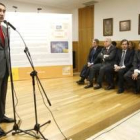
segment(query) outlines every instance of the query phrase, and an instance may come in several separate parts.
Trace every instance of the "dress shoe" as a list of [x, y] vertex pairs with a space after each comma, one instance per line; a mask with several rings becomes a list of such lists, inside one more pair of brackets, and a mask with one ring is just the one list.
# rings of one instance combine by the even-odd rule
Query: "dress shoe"
[[77, 84], [80, 80], [77, 80], [79, 81], [76, 81]]
[[0, 137], [1, 137], [6, 135], [4, 131], [0, 128]]
[[115, 86], [111, 85], [110, 87], [110, 85], [106, 87], [105, 90], [108, 90], [115, 89]]
[[84, 84], [84, 81], [77, 81], [77, 84], [82, 85]]
[[78, 81], [75, 82], [78, 83], [82, 80], [78, 80]]
[[94, 87], [94, 89], [99, 89], [103, 87], [99, 84], [96, 84]]
[[124, 91], [124, 89], [119, 89], [117, 93], [120, 94], [122, 94]]
[[93, 86], [94, 85], [90, 84], [84, 87], [85, 89], [93, 87]]
[[11, 118], [9, 118], [5, 116], [1, 119], [3, 120], [0, 120], [0, 123], [11, 123], [15, 122], [15, 120]]
[[84, 83], [85, 78], [81, 77], [81, 79], [75, 82], [78, 84], [80, 84]]

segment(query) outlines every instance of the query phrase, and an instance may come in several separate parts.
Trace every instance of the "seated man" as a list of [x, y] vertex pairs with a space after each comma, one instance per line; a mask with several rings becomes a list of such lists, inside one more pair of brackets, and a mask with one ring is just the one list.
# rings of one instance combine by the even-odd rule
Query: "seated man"
[[138, 50], [136, 51], [134, 57], [133, 66], [124, 76], [124, 77], [127, 82], [132, 84], [135, 89], [135, 93], [136, 93], [140, 92], [140, 41], [139, 43]]
[[0, 126], [0, 137], [4, 136], [5, 134], [5, 133], [1, 128]]
[[129, 70], [132, 65], [133, 58], [133, 54], [132, 50], [129, 49], [128, 46], [129, 45], [128, 40], [125, 39], [121, 41], [121, 48], [123, 49], [118, 50], [116, 55], [115, 62], [114, 66], [110, 68], [106, 69], [106, 78], [108, 82], [109, 85], [108, 86], [106, 89], [107, 90], [113, 89], [114, 87], [114, 72], [117, 72], [118, 80], [118, 94], [120, 94], [124, 92], [124, 79], [123, 77], [125, 73]]
[[99, 40], [97, 39], [93, 39], [92, 46], [89, 52], [87, 63], [82, 69], [81, 73], [80, 74], [81, 79], [78, 81], [77, 80], [77, 84], [82, 85], [80, 84], [84, 84], [84, 80], [88, 77], [89, 73], [89, 71], [90, 67], [91, 67], [98, 62], [96, 58], [97, 58], [98, 55], [101, 51], [102, 47], [97, 46], [99, 45]]
[[100, 53], [97, 58], [98, 59], [102, 62], [101, 63], [96, 64], [92, 67], [91, 67], [89, 75], [89, 85], [88, 85], [84, 88], [88, 88], [93, 87], [93, 79], [97, 73], [98, 72], [99, 74], [97, 80], [97, 82], [98, 84], [94, 86], [95, 89], [98, 89], [102, 87], [102, 80], [104, 76], [105, 70], [105, 69], [111, 65], [115, 64], [114, 63], [114, 60], [116, 52], [116, 47], [111, 44], [111, 39], [109, 38], [107, 38], [104, 43], [104, 47]]

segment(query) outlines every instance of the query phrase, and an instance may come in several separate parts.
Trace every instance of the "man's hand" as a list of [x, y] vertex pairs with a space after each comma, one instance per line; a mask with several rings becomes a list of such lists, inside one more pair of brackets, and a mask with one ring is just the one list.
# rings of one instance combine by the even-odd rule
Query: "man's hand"
[[104, 59], [110, 56], [108, 55], [104, 55], [103, 57]]
[[114, 69], [116, 72], [120, 70], [122, 68], [120, 66], [116, 65], [114, 65]]
[[138, 76], [138, 72], [134, 72], [132, 75], [132, 79], [135, 80], [137, 80]]
[[89, 67], [94, 64], [89, 62], [88, 62], [87, 66]]

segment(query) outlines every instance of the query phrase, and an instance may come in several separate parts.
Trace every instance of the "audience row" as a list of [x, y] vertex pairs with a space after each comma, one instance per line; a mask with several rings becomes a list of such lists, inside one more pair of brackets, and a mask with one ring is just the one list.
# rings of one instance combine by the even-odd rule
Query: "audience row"
[[[115, 77], [116, 77], [118, 85], [118, 92], [116, 93], [120, 94], [124, 92], [124, 90], [128, 90], [127, 89], [123, 84], [128, 85], [133, 87], [135, 93], [139, 93], [140, 91], [140, 43], [139, 41], [138, 48], [136, 51], [134, 48], [133, 42], [123, 39], [120, 44], [120, 48], [115, 47], [117, 46], [116, 42], [112, 42], [110, 38], [106, 38], [104, 42], [104, 47], [99, 46], [99, 40], [97, 39], [93, 39], [92, 46], [89, 52], [88, 58], [87, 60], [87, 64], [84, 65], [80, 74], [81, 79], [76, 82], [80, 85], [84, 84], [85, 79], [89, 80], [89, 84], [85, 86], [86, 89], [92, 87], [94, 87], [94, 89], [98, 89], [102, 88], [103, 83], [102, 85], [104, 79], [105, 79], [108, 85], [105, 89], [110, 90], [115, 88]], [[94, 86], [94, 81], [96, 82]]]

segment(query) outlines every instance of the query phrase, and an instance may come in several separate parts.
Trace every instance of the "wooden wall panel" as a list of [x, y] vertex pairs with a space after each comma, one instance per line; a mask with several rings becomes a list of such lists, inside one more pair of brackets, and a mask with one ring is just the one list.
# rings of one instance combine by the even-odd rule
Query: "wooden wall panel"
[[78, 12], [79, 12], [79, 21], [78, 19], [79, 23], [79, 44], [78, 48], [79, 52], [78, 59], [78, 71], [80, 71], [85, 63], [86, 63], [88, 54], [89, 52], [89, 48], [90, 48], [92, 44], [93, 34], [93, 29], [94, 25], [93, 20], [94, 22], [93, 18], [94, 12], [94, 6], [90, 7], [80, 8]]
[[[75, 57], [76, 68], [72, 70], [75, 72], [81, 71], [81, 69], [86, 62], [87, 60], [87, 56], [89, 52], [89, 50], [91, 46], [92, 38], [91, 39], [92, 34], [92, 30], [93, 31], [95, 30], [86, 29], [88, 30], [83, 29], [79, 30], [79, 40], [81, 41], [77, 42], [79, 41], [74, 41], [73, 44], [73, 51], [75, 51], [75, 55], [76, 59]], [[131, 40], [134, 44], [135, 45], [135, 49], [139, 48], [138, 47], [139, 40]], [[116, 41], [117, 43], [117, 47], [120, 48], [120, 42], [122, 41]], [[104, 41], [100, 41], [100, 44], [98, 45], [104, 46]]]
[[81, 69], [86, 62], [87, 61], [87, 57], [89, 52], [89, 48], [90, 49], [93, 36], [91, 29], [87, 30], [80, 30], [79, 33], [81, 37], [80, 36], [79, 43], [79, 55], [78, 59], [79, 65], [78, 66], [78, 70], [82, 70]]
[[[136, 50], [138, 48], [138, 44], [140, 40], [129, 40], [132, 41], [134, 44]], [[118, 49], [119, 47], [120, 49], [120, 42], [122, 41], [116, 41]], [[102, 45], [104, 45], [104, 41], [100, 41], [100, 45], [104, 46]], [[115, 41], [114, 39], [113, 41]]]

